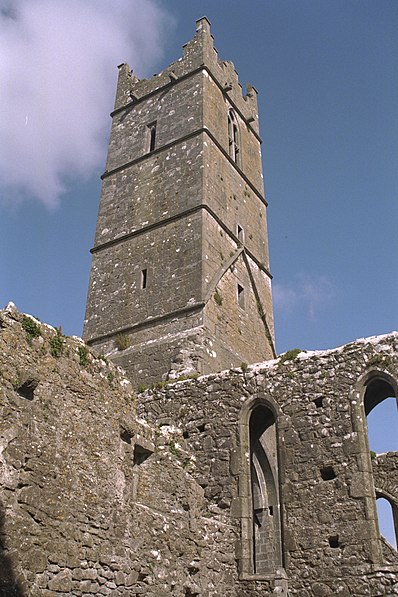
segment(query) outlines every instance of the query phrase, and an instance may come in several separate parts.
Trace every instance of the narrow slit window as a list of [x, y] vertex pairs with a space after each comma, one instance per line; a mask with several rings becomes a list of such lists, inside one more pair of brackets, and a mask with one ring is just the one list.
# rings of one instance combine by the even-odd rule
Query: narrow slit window
[[155, 150], [156, 144], [156, 122], [155, 122], [148, 125], [149, 135], [149, 152], [151, 152]]
[[238, 224], [237, 227], [237, 235], [239, 242], [243, 244], [244, 242], [244, 231], [242, 227]]
[[233, 161], [237, 164], [239, 163], [239, 148], [238, 131], [238, 127], [235, 115], [233, 111], [229, 109], [228, 116], [228, 127], [229, 149], [229, 154]]
[[330, 536], [328, 542], [329, 540], [329, 546], [334, 549], [338, 548], [340, 547], [339, 536], [337, 535], [332, 535], [334, 536]]
[[142, 270], [141, 271], [141, 288], [144, 289], [147, 287], [147, 269], [146, 268]]
[[239, 283], [237, 287], [237, 292], [238, 304], [241, 309], [245, 309], [245, 302], [244, 293], [244, 289]]

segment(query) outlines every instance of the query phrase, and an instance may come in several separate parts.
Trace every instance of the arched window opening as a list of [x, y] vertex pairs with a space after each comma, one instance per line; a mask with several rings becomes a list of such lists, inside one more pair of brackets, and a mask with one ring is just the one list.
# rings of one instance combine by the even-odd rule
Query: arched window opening
[[392, 386], [385, 379], [379, 378], [374, 378], [369, 381], [365, 392], [364, 403], [365, 413], [367, 417], [369, 448], [376, 453], [382, 453], [390, 451], [398, 451], [398, 402]]
[[252, 565], [254, 574], [265, 574], [273, 572], [281, 563], [280, 518], [278, 479], [277, 450], [275, 417], [270, 409], [261, 404], [254, 408], [251, 414], [249, 424], [250, 446], [251, 484], [252, 508]]
[[379, 529], [382, 536], [393, 548], [397, 549], [398, 535], [398, 510], [396, 506], [392, 504], [389, 500], [378, 494], [376, 504], [378, 517]]
[[377, 453], [382, 453], [390, 451], [398, 451], [398, 416], [397, 399], [391, 396], [386, 398], [380, 403], [369, 413], [367, 419], [369, 446], [371, 450]]
[[236, 118], [233, 110], [228, 110], [228, 127], [229, 149], [229, 154], [230, 156], [236, 164], [239, 164], [239, 142], [238, 127]]

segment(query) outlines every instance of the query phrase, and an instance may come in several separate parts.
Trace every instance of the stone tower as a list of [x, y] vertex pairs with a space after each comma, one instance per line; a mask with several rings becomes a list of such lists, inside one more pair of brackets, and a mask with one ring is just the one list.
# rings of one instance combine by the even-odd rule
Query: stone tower
[[184, 46], [183, 57], [150, 79], [139, 80], [125, 63], [120, 66], [110, 142], [98, 216], [84, 331], [87, 342], [125, 368], [134, 381], [150, 382], [189, 373], [208, 373], [274, 357], [273, 318], [266, 221], [267, 202], [264, 198], [256, 90], [249, 84], [245, 96], [232, 63], [219, 60], [215, 49], [208, 19], [198, 19], [195, 37]]

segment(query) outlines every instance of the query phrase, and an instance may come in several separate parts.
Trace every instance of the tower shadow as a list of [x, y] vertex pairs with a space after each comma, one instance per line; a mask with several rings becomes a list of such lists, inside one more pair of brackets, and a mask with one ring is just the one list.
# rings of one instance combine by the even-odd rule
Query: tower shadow
[[10, 556], [9, 556], [5, 547], [5, 537], [4, 528], [5, 516], [4, 507], [0, 501], [0, 597], [26, 597], [14, 573]]

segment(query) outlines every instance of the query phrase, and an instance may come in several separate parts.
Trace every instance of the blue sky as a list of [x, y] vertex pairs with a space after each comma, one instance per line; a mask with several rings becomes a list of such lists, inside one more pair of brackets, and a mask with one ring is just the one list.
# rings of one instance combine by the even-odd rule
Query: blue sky
[[[293, 347], [312, 348], [333, 347], [359, 337], [384, 333], [397, 328], [398, 300], [397, 256], [398, 252], [398, 81], [395, 70], [398, 59], [398, 3], [394, 1], [252, 0], [248, 2], [188, 2], [171, 0], [156, 3], [163, 13], [145, 14], [151, 2], [139, 2], [143, 16], [140, 23], [131, 9], [131, 26], [124, 24], [124, 45], [115, 40], [122, 23], [113, 23], [104, 48], [112, 57], [96, 63], [87, 47], [74, 51], [52, 38], [36, 37], [34, 58], [41, 63], [40, 44], [46, 44], [47, 53], [54, 52], [54, 61], [26, 88], [29, 103], [37, 85], [56, 103], [51, 123], [54, 137], [27, 137], [22, 129], [20, 142], [26, 152], [23, 174], [0, 169], [0, 198], [1, 276], [0, 305], [12, 299], [18, 307], [63, 328], [66, 334], [81, 334], [96, 216], [100, 189], [99, 177], [104, 167], [117, 64], [127, 60], [140, 76], [150, 76], [181, 55], [181, 45], [193, 36], [195, 19], [205, 14], [210, 19], [220, 57], [233, 60], [243, 83], [250, 80], [259, 91], [261, 132], [263, 140], [265, 188], [269, 203], [269, 231], [271, 266], [274, 277], [276, 336], [278, 353]], [[54, 151], [57, 182], [35, 162], [37, 154]], [[30, 71], [29, 41], [24, 45], [24, 61], [16, 59], [11, 77], [19, 79]], [[78, 60], [88, 65], [75, 76], [87, 95], [68, 92]], [[36, 0], [30, 5], [41, 7], [44, 24], [51, 30], [53, 15], [46, 8], [47, 0]], [[131, 40], [141, 27], [147, 27], [147, 43], [134, 45]], [[12, 153], [2, 142], [4, 155], [18, 164], [18, 145]], [[118, 2], [125, 12], [136, 3], [125, 0]], [[20, 0], [21, 13], [27, 22], [33, 16], [22, 12], [26, 1]], [[76, 16], [81, 0], [70, 3]], [[99, 83], [90, 73], [97, 66]], [[77, 110], [79, 121], [69, 124]], [[12, 18], [13, 28], [18, 29], [18, 18]], [[89, 114], [94, 101], [96, 118]], [[101, 39], [94, 51], [103, 50]], [[60, 94], [53, 94], [53, 87], [61, 88]], [[53, 80], [58, 65], [61, 75]], [[95, 129], [85, 135], [85, 126]], [[36, 195], [42, 181], [42, 196]], [[13, 113], [7, 120], [14, 126]], [[69, 118], [59, 126], [61, 116]], [[110, 8], [109, 1], [98, 4]], [[53, 192], [62, 185], [64, 192]]]
[[268, 215], [271, 267], [274, 277], [274, 300], [277, 352], [295, 347], [313, 349], [334, 347], [360, 337], [385, 333], [397, 329], [398, 301], [397, 257], [398, 253], [398, 79], [395, 72], [398, 61], [398, 2], [394, 0], [238, 0], [188, 2], [184, 0], [73, 0], [60, 4], [45, 0], [0, 0], [0, 82], [3, 90], [0, 107], [0, 306], [14, 300], [19, 309], [63, 328], [64, 333], [81, 335], [100, 188], [99, 177], [104, 168], [118, 63], [128, 61], [140, 77], [148, 77], [181, 56], [181, 46], [194, 36], [196, 18], [208, 16], [220, 57], [234, 62], [243, 84], [249, 80], [258, 90]]

